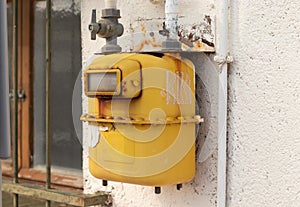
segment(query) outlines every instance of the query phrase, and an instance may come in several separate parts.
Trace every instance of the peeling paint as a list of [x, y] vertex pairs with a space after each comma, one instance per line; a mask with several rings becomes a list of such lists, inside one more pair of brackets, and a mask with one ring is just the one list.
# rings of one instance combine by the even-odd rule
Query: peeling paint
[[[165, 37], [167, 32], [164, 27], [164, 19], [160, 18], [152, 19], [138, 18], [137, 20], [130, 24], [131, 42], [131, 52], [152, 51], [160, 51], [162, 48], [162, 43], [166, 37]], [[180, 24], [178, 33], [179, 39], [182, 43], [182, 51], [190, 51], [215, 52], [215, 22], [209, 15], [205, 15], [203, 19], [197, 23], [189, 25], [184, 24]]]
[[215, 42], [214, 26], [214, 22], [210, 16], [206, 14], [202, 21], [198, 24], [188, 25], [179, 25], [178, 32], [179, 38], [180, 36], [180, 41], [187, 46], [193, 49], [196, 48], [196, 50], [212, 51], [214, 50]]

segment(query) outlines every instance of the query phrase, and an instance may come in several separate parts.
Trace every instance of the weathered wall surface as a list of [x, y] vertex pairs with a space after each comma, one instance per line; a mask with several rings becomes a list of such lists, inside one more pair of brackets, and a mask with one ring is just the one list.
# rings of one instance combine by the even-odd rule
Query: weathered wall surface
[[229, 83], [229, 124], [228, 131], [229, 144], [228, 203], [230, 207], [270, 206], [291, 206], [295, 207], [300, 205], [300, 137], [299, 133], [300, 125], [300, 69], [300, 18], [299, 14], [300, 2], [295, 0], [289, 1], [280, 0], [276, 1], [240, 1], [231, 1], [231, 35], [230, 39], [231, 51], [236, 60], [230, 68]]
[[[300, 189], [299, 185], [300, 175], [300, 136], [298, 132], [300, 127], [299, 117], [300, 113], [300, 69], [299, 53], [300, 37], [300, 29], [299, 16], [300, 4], [297, 0], [287, 1], [245, 1], [231, 1], [230, 34], [230, 50], [236, 61], [229, 68], [228, 140], [229, 144], [228, 179], [228, 192], [227, 199], [229, 207], [242, 206], [273, 206], [283, 207], [288, 206], [297, 207], [300, 202]], [[84, 133], [83, 148], [84, 146], [83, 165], [85, 184], [85, 192], [89, 193], [99, 190], [107, 190], [112, 192], [114, 205], [118, 207], [151, 206], [193, 206], [216, 207], [216, 133], [216, 94], [218, 82], [216, 69], [207, 56], [200, 54], [189, 56], [195, 63], [197, 72], [201, 78], [197, 79], [197, 95], [202, 98], [200, 102], [200, 114], [204, 116], [206, 121], [200, 128], [198, 138], [201, 146], [205, 146], [203, 156], [197, 162], [197, 175], [193, 182], [184, 185], [184, 189], [178, 193], [174, 187], [163, 187], [161, 195], [154, 195], [153, 188], [117, 183], [110, 183], [108, 187], [102, 187], [101, 182], [91, 176], [88, 170], [87, 140], [84, 139], [87, 134], [87, 124], [83, 125]], [[160, 4], [154, 5], [150, 1], [126, 0], [117, 2], [122, 14], [121, 21], [127, 29], [131, 22], [140, 18], [153, 18], [164, 17], [164, 7]], [[99, 51], [103, 44], [104, 40], [91, 41], [87, 26], [90, 21], [91, 11], [94, 7], [98, 9], [98, 18], [100, 18], [100, 10], [104, 5], [102, 0], [82, 1], [82, 41], [83, 61], [84, 65], [95, 51]], [[180, 9], [181, 14], [188, 14], [188, 19], [194, 20], [196, 14], [217, 14], [218, 6], [217, 1], [209, 0], [187, 0], [182, 2]], [[86, 96], [83, 96], [83, 112], [87, 110]], [[125, 38], [130, 32], [125, 29]]]

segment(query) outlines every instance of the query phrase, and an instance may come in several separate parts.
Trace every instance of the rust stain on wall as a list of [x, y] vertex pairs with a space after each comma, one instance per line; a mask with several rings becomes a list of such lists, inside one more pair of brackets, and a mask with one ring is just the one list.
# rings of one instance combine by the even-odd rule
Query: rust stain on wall
[[157, 42], [155, 37], [152, 37], [152, 39], [144, 39], [135, 47], [135, 51], [139, 52], [143, 50], [143, 49], [146, 45], [150, 45], [154, 48], [157, 48], [162, 47], [162, 43]]
[[[183, 24], [178, 25], [178, 35], [181, 42], [183, 51], [202, 51], [211, 52], [215, 51], [215, 33], [214, 28], [215, 24], [214, 20], [209, 15], [205, 15], [203, 18], [198, 21], [200, 23], [194, 23], [189, 25]], [[154, 51], [161, 51], [162, 47], [162, 43], [165, 39], [167, 34], [163, 33], [165, 32], [164, 23], [165, 19], [143, 19], [139, 18], [130, 25], [131, 38], [132, 43], [131, 48], [131, 52]]]
[[[147, 31], [147, 30], [146, 26], [144, 22], [141, 22], [140, 27], [140, 28], [130, 30], [133, 31], [141, 31], [142, 35], [141, 38], [134, 39], [135, 42], [134, 51], [138, 52], [143, 51], [143, 49], [147, 46], [151, 45], [153, 48], [157, 48], [162, 47], [162, 43], [158, 41], [155, 32], [151, 30], [152, 31]], [[160, 24], [156, 24], [154, 29], [158, 31], [161, 26]]]

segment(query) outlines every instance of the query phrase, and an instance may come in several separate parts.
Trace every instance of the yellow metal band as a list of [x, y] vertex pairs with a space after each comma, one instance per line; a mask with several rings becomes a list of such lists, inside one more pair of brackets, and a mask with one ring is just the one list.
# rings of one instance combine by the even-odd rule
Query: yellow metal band
[[195, 123], [196, 124], [204, 122], [204, 120], [201, 116], [197, 115], [192, 117], [168, 117], [167, 119], [149, 120], [145, 120], [141, 118], [128, 118], [120, 117], [112, 118], [114, 117], [99, 118], [87, 115], [80, 116], [82, 121], [94, 122], [103, 123], [112, 123], [129, 124], [146, 125], [150, 125], [154, 124], [156, 125], [175, 124]]

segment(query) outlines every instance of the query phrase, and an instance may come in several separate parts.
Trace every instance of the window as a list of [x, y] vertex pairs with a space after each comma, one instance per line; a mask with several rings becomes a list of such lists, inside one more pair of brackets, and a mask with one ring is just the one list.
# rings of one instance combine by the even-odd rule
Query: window
[[[73, 126], [72, 109], [72, 97], [74, 84], [81, 69], [81, 41], [80, 0], [69, 0], [65, 1], [53, 0], [52, 23], [52, 70], [51, 75], [52, 83], [51, 87], [52, 91], [51, 111], [52, 139], [52, 165], [55, 179], [53, 179], [54, 184], [76, 187], [82, 187], [81, 169], [82, 167], [82, 151], [80, 142]], [[18, 59], [19, 63], [19, 89], [25, 90], [26, 99], [19, 102], [19, 169], [21, 178], [39, 181], [45, 180], [45, 72], [45, 9], [46, 5], [45, 1], [23, 1], [19, 0], [19, 42], [18, 47], [19, 55]], [[12, 49], [12, 3], [8, 0], [8, 30], [9, 52], [9, 60], [11, 60]], [[12, 176], [12, 166], [11, 161], [6, 161], [3, 166], [4, 174], [8, 176]], [[80, 103], [77, 110], [81, 110]], [[12, 68], [11, 61], [9, 67]]]
[[[54, 166], [81, 169], [82, 152], [80, 142], [78, 141], [76, 133], [73, 127], [72, 110], [72, 98], [74, 85], [77, 77], [81, 69], [81, 38], [80, 13], [76, 7], [74, 0], [67, 4], [59, 5], [59, 1], [54, 1], [54, 7], [57, 10], [52, 11], [52, 49], [51, 98], [51, 114], [52, 118], [51, 122], [52, 130], [52, 163]], [[45, 15], [45, 9], [46, 5], [44, 1], [34, 2], [34, 36], [33, 40], [34, 60], [33, 59], [34, 70], [34, 147], [33, 166], [45, 165], [45, 72], [46, 65], [45, 58], [45, 26], [46, 22]]]

